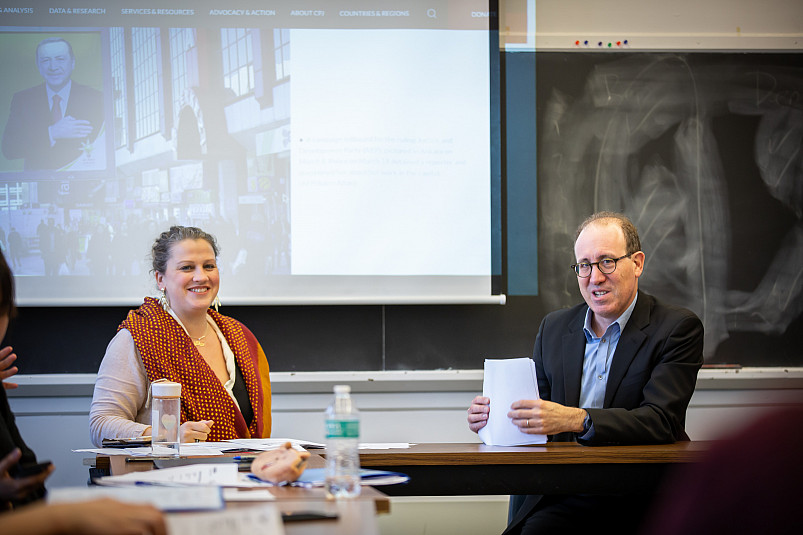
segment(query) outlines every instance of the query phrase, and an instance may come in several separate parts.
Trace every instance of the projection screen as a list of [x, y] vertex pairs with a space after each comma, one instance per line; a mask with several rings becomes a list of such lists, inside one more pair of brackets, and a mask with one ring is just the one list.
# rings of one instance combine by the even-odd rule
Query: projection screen
[[142, 2], [81, 1], [76, 8], [62, 2], [37, 1], [32, 7], [0, 7], [0, 127], [0, 245], [15, 274], [18, 300], [23, 305], [69, 306], [135, 304], [156, 291], [149, 255], [154, 238], [173, 224], [198, 226], [216, 236], [220, 245], [221, 299], [229, 304], [498, 302], [490, 283], [499, 270], [498, 160], [495, 17], [487, 1], [224, 1], [214, 0]]

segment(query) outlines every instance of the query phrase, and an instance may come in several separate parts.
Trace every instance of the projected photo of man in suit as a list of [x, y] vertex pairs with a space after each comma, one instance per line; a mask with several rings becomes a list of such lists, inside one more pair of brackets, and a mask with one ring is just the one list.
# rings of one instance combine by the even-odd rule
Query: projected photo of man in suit
[[73, 81], [71, 77], [76, 61], [72, 47], [65, 39], [54, 37], [42, 40], [36, 47], [36, 65], [45, 83], [18, 92], [13, 95], [9, 115], [2, 138], [2, 153], [8, 160], [24, 158], [24, 170], [54, 170], [64, 168], [84, 154], [93, 150], [93, 143], [101, 130], [103, 122], [103, 97], [100, 91]]

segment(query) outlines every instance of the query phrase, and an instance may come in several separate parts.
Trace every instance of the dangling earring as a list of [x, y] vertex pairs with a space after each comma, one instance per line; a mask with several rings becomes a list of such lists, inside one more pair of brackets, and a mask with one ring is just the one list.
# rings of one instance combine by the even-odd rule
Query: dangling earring
[[161, 288], [161, 294], [158, 300], [159, 303], [165, 311], [169, 311], [170, 307], [168, 299], [166, 295], [166, 290], [165, 288]]
[[221, 303], [218, 295], [216, 295], [214, 300], [213, 302], [213, 306], [216, 312], [218, 312], [218, 309]]

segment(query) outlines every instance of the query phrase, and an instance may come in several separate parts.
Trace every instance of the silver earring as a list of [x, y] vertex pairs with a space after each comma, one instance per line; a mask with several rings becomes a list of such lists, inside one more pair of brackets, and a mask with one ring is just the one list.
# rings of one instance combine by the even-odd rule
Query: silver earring
[[218, 309], [221, 303], [218, 295], [216, 295], [214, 300], [213, 302], [213, 306], [216, 312], [218, 312]]
[[170, 307], [168, 299], [166, 295], [166, 290], [165, 288], [161, 288], [161, 294], [158, 300], [159, 303], [165, 311], [169, 311]]

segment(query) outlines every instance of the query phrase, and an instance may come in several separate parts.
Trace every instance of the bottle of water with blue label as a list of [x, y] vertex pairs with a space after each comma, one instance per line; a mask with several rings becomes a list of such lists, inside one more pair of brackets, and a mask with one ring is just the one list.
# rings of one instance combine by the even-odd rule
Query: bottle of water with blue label
[[361, 488], [360, 484], [359, 443], [359, 415], [355, 405], [350, 395], [350, 385], [335, 385], [334, 389], [335, 397], [325, 412], [326, 459], [325, 482], [327, 495], [336, 498], [345, 498], [359, 496]]

